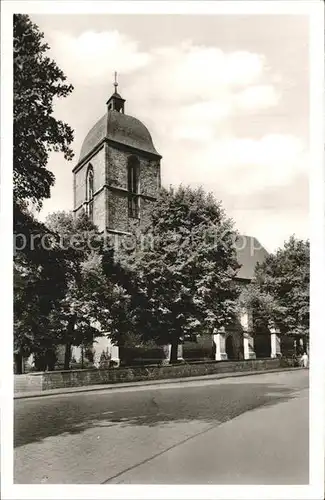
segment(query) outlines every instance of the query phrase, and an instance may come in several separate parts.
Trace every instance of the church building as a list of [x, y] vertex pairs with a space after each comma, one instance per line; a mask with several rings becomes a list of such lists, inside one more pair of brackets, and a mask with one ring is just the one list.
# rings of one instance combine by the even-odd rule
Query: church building
[[85, 209], [90, 218], [99, 229], [113, 235], [127, 235], [136, 226], [146, 219], [150, 203], [155, 200], [161, 185], [160, 166], [161, 156], [155, 149], [150, 133], [143, 123], [134, 117], [125, 114], [125, 101], [117, 91], [117, 83], [115, 82], [115, 91], [106, 103], [107, 109], [105, 114], [91, 129], [83, 142], [78, 163], [73, 169], [74, 185], [74, 213], [76, 214]]
[[[150, 205], [157, 197], [161, 184], [161, 155], [156, 151], [150, 132], [141, 121], [125, 113], [125, 101], [117, 91], [118, 85], [115, 78], [115, 91], [106, 103], [106, 114], [90, 129], [83, 142], [78, 162], [73, 170], [74, 212], [77, 216], [83, 209], [100, 231], [117, 238], [128, 235], [136, 228], [146, 221]], [[235, 359], [250, 359], [256, 357], [252, 332], [252, 316], [250, 311], [243, 311], [237, 326], [224, 331], [218, 332], [207, 342], [214, 346], [214, 356], [216, 360]], [[268, 253], [255, 238], [243, 236], [243, 244], [238, 247], [238, 260], [241, 265], [237, 278], [244, 286], [253, 279], [255, 264], [262, 261]], [[107, 337], [100, 337], [94, 344], [96, 365], [102, 352], [109, 352], [110, 358], [119, 364], [119, 348], [112, 345]], [[276, 357], [280, 351], [279, 339], [275, 332], [271, 332], [266, 350], [262, 351], [264, 356]], [[186, 357], [186, 342], [179, 349], [179, 358]], [[75, 348], [74, 357], [78, 357], [79, 348]], [[191, 353], [187, 359], [197, 359]]]

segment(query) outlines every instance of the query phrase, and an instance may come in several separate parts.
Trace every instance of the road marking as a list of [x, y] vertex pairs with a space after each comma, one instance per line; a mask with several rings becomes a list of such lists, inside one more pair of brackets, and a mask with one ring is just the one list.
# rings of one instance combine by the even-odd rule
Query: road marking
[[183, 444], [196, 437], [206, 433], [211, 430], [221, 425], [223, 422], [219, 422], [211, 426], [206, 429], [186, 438], [158, 453], [153, 455], [150, 457], [139, 462], [108, 478], [99, 484], [106, 484], [110, 481], [119, 477], [127, 472], [131, 471], [144, 464], [149, 462], [154, 459], [175, 448]]
[[[242, 415], [252, 411], [256, 411], [267, 406], [268, 405], [263, 405], [243, 411], [243, 412], [233, 418], [227, 418], [223, 421], [219, 421], [207, 428], [180, 441], [153, 455], [133, 465], [106, 479], [99, 484], [106, 484], [130, 471], [134, 470], [139, 467], [157, 458], [173, 449], [178, 447], [198, 436], [205, 434], [229, 422], [237, 419], [242, 416]], [[308, 398], [309, 393], [309, 389], [302, 389], [291, 392], [294, 398], [299, 395], [303, 398]], [[284, 403], [287, 401], [281, 401], [281, 400], [274, 404], [278, 404]]]

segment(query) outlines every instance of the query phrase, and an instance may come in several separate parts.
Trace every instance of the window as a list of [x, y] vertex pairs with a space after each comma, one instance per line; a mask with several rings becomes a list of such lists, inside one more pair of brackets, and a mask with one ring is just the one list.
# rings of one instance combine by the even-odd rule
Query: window
[[139, 218], [139, 160], [134, 156], [130, 156], [128, 162], [128, 205], [129, 217], [135, 218]]
[[128, 161], [128, 189], [129, 193], [136, 194], [138, 194], [138, 180], [139, 162], [137, 158], [133, 156], [131, 156]]
[[91, 222], [92, 221], [93, 223], [93, 201], [90, 201], [88, 204], [88, 216]]
[[89, 201], [93, 198], [93, 186], [94, 178], [93, 169], [91, 165], [89, 165], [87, 170], [86, 187], [86, 200]]
[[92, 165], [89, 165], [87, 170], [86, 181], [86, 194], [87, 208], [87, 212], [88, 216], [91, 221], [93, 220], [93, 202], [94, 182], [94, 176], [93, 169]]
[[138, 218], [139, 216], [139, 210], [138, 197], [133, 195], [129, 195], [128, 202], [128, 207], [129, 217], [134, 218]]

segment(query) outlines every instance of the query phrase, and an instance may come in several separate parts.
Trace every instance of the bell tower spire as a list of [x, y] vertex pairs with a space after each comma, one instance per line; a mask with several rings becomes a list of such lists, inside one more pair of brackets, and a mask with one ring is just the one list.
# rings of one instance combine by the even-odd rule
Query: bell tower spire
[[115, 92], [113, 93], [117, 94], [117, 89], [118, 85], [117, 78], [117, 73], [115, 70], [114, 77], [114, 82]]
[[108, 111], [115, 111], [120, 112], [124, 114], [124, 107], [125, 99], [123, 99], [117, 91], [118, 86], [117, 77], [117, 73], [115, 70], [114, 77], [114, 92], [107, 102], [107, 107]]

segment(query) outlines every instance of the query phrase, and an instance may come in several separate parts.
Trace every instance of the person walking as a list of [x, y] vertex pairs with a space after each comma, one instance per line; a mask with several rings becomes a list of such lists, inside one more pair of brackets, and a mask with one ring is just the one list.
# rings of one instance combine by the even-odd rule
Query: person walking
[[301, 358], [301, 365], [305, 368], [309, 367], [308, 366], [308, 356], [306, 352], [304, 352]]

